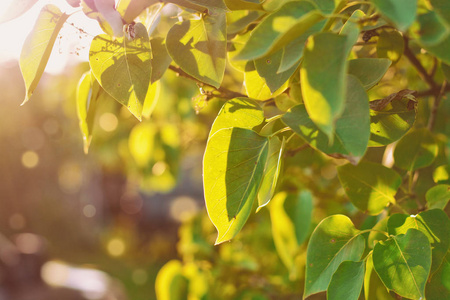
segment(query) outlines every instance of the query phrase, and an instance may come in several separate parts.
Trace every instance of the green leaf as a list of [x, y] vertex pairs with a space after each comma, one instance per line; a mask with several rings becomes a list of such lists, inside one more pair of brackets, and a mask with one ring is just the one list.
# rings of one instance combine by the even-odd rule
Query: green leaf
[[306, 238], [309, 233], [311, 222], [312, 210], [313, 206], [310, 192], [305, 191], [298, 194], [289, 194], [282, 192], [275, 195], [269, 207], [272, 227], [272, 234], [277, 252], [285, 266], [291, 271], [295, 268], [294, 260], [299, 251], [299, 247]]
[[377, 47], [377, 56], [380, 58], [387, 58], [391, 60], [392, 64], [396, 64], [400, 59], [403, 53], [404, 49], [404, 41], [402, 35], [398, 31], [392, 30], [394, 31], [381, 31], [377, 44], [376, 49]]
[[369, 142], [369, 147], [385, 146], [396, 141], [406, 134], [412, 127], [416, 118], [416, 110], [410, 106], [410, 99], [404, 98], [406, 99], [395, 100], [390, 103], [380, 111], [370, 110], [370, 116], [371, 120], [370, 127], [371, 134]]
[[325, 24], [325, 20], [323, 20], [318, 22], [313, 25], [304, 33], [288, 43], [283, 49], [283, 53], [281, 61], [279, 68], [277, 72], [280, 73], [284, 72], [288, 70], [299, 63], [303, 55], [303, 51], [305, 46], [306, 41], [310, 35], [318, 32], [322, 29]]
[[387, 71], [391, 64], [391, 60], [384, 58], [361, 58], [357, 59], [351, 60], [348, 63], [348, 73], [354, 76], [360, 80], [365, 90], [369, 90], [379, 82], [383, 77]]
[[347, 85], [347, 93], [344, 111], [342, 115], [335, 123], [335, 130], [332, 145], [328, 138], [312, 121], [309, 117], [306, 111], [305, 105], [298, 105], [292, 108], [282, 117], [282, 121], [304, 139], [313, 147], [329, 155], [340, 157], [344, 156], [354, 162], [357, 162], [362, 157], [366, 150], [370, 134], [369, 129], [368, 98], [360, 82], [349, 74]]
[[249, 11], [247, 15], [243, 16], [236, 20], [234, 20], [230, 23], [228, 20], [227, 28], [227, 32], [228, 36], [232, 36], [238, 34], [242, 32], [246, 32], [248, 27], [252, 24], [256, 23], [256, 21], [264, 15], [264, 13], [260, 11]]
[[438, 154], [438, 146], [432, 133], [426, 128], [421, 128], [410, 131], [402, 138], [395, 147], [394, 154], [395, 165], [405, 170], [412, 171], [431, 165]]
[[405, 31], [414, 21], [416, 17], [417, 9], [417, 0], [372, 0], [372, 2], [379, 11], [385, 17], [390, 21], [401, 31]]
[[11, 2], [9, 6], [4, 11], [0, 17], [0, 24], [3, 23], [7, 22], [16, 18], [20, 16], [29, 10], [38, 0], [16, 0], [12, 2]]
[[151, 55], [150, 44], [146, 28], [143, 24], [137, 23], [134, 27], [129, 29], [134, 31], [134, 39], [130, 39], [126, 36], [122, 38], [114, 38], [108, 35], [103, 34], [95, 37], [91, 44], [89, 59], [90, 64], [93, 74], [104, 90], [120, 103], [128, 108], [128, 109], [137, 119], [141, 120], [143, 106], [150, 83], [151, 73]]
[[229, 10], [265, 10], [260, 2], [265, 2], [263, 1], [257, 1], [235, 0], [224, 0], [225, 3]]
[[363, 284], [364, 280], [365, 268], [365, 262], [363, 261], [356, 262], [352, 261], [343, 261], [339, 266], [335, 273], [333, 275], [330, 283], [327, 290], [327, 299], [332, 300], [336, 299], [337, 300], [345, 299], [350, 300], [358, 300]]
[[446, 21], [447, 25], [449, 25], [450, 27], [450, 6], [447, 0], [429, 0], [428, 2], [432, 5], [434, 10], [440, 17]]
[[361, 27], [359, 23], [359, 20], [365, 17], [365, 13], [360, 10], [355, 10], [350, 17], [345, 23], [342, 28], [339, 34], [347, 36], [347, 49], [348, 53], [350, 53], [354, 45], [357, 41], [361, 30]]
[[413, 228], [422, 232], [428, 239], [432, 248], [432, 257], [431, 274], [433, 274], [439, 267], [450, 246], [450, 221], [446, 213], [439, 209], [434, 209], [422, 212], [417, 215], [410, 216], [401, 214], [395, 214], [390, 217], [387, 225], [389, 234], [393, 235], [397, 235], [406, 233], [408, 229]]
[[316, 8], [312, 3], [305, 1], [296, 1], [286, 3], [281, 9], [271, 14], [262, 21], [253, 31], [248, 41], [244, 47], [235, 58], [238, 60], [249, 60], [263, 57], [273, 51], [278, 50], [285, 46], [292, 41], [306, 33], [308, 29], [323, 18], [316, 10]]
[[84, 152], [87, 153], [91, 141], [97, 103], [97, 99], [99, 95], [100, 91], [100, 86], [92, 74], [91, 76], [91, 72], [86, 72], [81, 78], [78, 85], [76, 98], [77, 104], [77, 113], [79, 121], [81, 131], [83, 136], [84, 148]]
[[396, 299], [392, 297], [378, 276], [374, 269], [373, 264], [373, 257], [372, 252], [368, 256], [366, 263], [366, 270], [364, 280], [364, 290], [365, 300], [393, 300]]
[[163, 76], [165, 72], [168, 68], [172, 61], [172, 59], [168, 53], [166, 47], [164, 38], [159, 37], [155, 37], [150, 40], [151, 47], [152, 53], [152, 66], [151, 83], [158, 81]]
[[278, 137], [274, 135], [274, 137], [269, 138], [269, 149], [268, 156], [265, 167], [264, 172], [264, 176], [262, 180], [261, 185], [258, 192], [258, 207], [257, 211], [268, 204], [272, 198], [274, 194], [280, 172], [283, 152], [285, 147], [285, 138], [281, 142]]
[[37, 86], [46, 66], [56, 39], [60, 30], [67, 19], [69, 15], [62, 13], [59, 8], [50, 4], [43, 7], [32, 30], [25, 40], [20, 57], [20, 67], [26, 88], [26, 95], [22, 105], [28, 101]]
[[307, 251], [306, 274], [305, 283], [304, 298], [316, 293], [324, 291], [327, 289], [333, 275], [343, 261], [359, 261], [365, 249], [365, 240], [359, 233], [360, 231], [355, 228], [352, 222], [348, 217], [341, 215], [334, 215], [326, 218], [319, 223], [312, 235], [309, 242]]
[[450, 64], [450, 34], [438, 44], [434, 45], [422, 45], [424, 49], [425, 49], [432, 54], [443, 61], [444, 63], [449, 64]]
[[297, 69], [298, 65], [299, 64], [295, 65], [286, 71], [281, 73], [277, 73], [281, 63], [283, 52], [283, 48], [274, 53], [261, 58], [254, 61], [256, 69], [258, 73], [265, 81], [271, 92], [273, 93], [283, 86], [289, 79]]
[[390, 203], [395, 203], [395, 195], [402, 182], [401, 177], [394, 171], [382, 165], [370, 162], [361, 162], [359, 165], [355, 166], [349, 164], [338, 167], [338, 173], [340, 181], [347, 195], [354, 205], [365, 213], [372, 215], [376, 215], [382, 212], [385, 207]]
[[450, 32], [450, 27], [443, 23], [435, 12], [432, 11], [418, 16], [418, 22], [420, 26], [419, 33], [420, 35], [419, 44], [431, 46], [438, 44], [444, 40], [448, 36]]
[[188, 280], [183, 275], [183, 267], [181, 263], [177, 260], [171, 260], [164, 265], [160, 270], [156, 278], [155, 287], [157, 299], [162, 300], [181, 300], [187, 298], [188, 290]]
[[374, 267], [380, 278], [388, 289], [393, 291], [403, 297], [414, 299], [424, 299], [424, 291], [426, 282], [430, 271], [431, 261], [431, 248], [427, 237], [421, 231], [414, 229], [409, 229], [406, 234], [402, 234], [398, 236], [394, 236], [385, 241], [381, 241], [374, 247], [373, 256]]
[[279, 89], [272, 93], [265, 79], [260, 76], [257, 71], [254, 65], [254, 61], [248, 61], [245, 71], [244, 76], [244, 84], [247, 96], [251, 98], [257, 100], [266, 100], [275, 97], [279, 95], [287, 89], [289, 83], [287, 80]]
[[177, 23], [172, 27], [168, 33], [166, 40], [166, 46], [169, 53], [173, 59], [184, 71], [198, 80], [218, 88], [220, 87], [224, 74], [226, 62], [226, 20], [224, 12], [214, 16], [204, 16], [199, 20], [188, 20]]
[[432, 276], [427, 285], [426, 290], [426, 300], [435, 300], [450, 299], [450, 251], [449, 251], [443, 261], [436, 273]]
[[226, 102], [222, 107], [217, 116], [210, 130], [209, 137], [221, 129], [235, 127], [247, 129], [252, 129], [260, 125], [265, 121], [264, 112], [260, 106], [255, 101], [245, 98], [236, 98]]
[[435, 186], [428, 190], [426, 194], [426, 198], [427, 204], [429, 209], [437, 208], [443, 210], [447, 205], [450, 200], [450, 185], [446, 184], [440, 184], [436, 186]]
[[209, 216], [218, 231], [217, 244], [230, 240], [242, 229], [249, 216], [261, 182], [268, 153], [269, 143], [268, 139], [257, 134], [251, 130], [239, 128], [226, 128], [215, 132], [208, 140], [203, 162], [203, 178], [206, 204]]
[[310, 118], [317, 126], [321, 130], [330, 138], [335, 127], [334, 124], [335, 120], [343, 113], [345, 105], [345, 94], [347, 66], [346, 61], [348, 55], [347, 42], [347, 37], [328, 32], [314, 35], [308, 39], [304, 52], [304, 56], [300, 71], [300, 75], [303, 99]]

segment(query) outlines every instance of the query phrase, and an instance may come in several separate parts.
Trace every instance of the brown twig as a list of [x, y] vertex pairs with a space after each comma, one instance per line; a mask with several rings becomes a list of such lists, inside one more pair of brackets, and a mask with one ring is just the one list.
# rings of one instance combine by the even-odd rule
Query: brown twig
[[[418, 92], [416, 97], [419, 98], [436, 95], [436, 94], [440, 93], [440, 92], [443, 87], [443, 85], [437, 85], [436, 88], [423, 91]], [[450, 85], [446, 85], [444, 88], [444, 94], [450, 91]]]
[[403, 37], [405, 42], [404, 47], [404, 53], [405, 55], [414, 67], [415, 67], [422, 79], [426, 81], [427, 83], [431, 88], [431, 89], [435, 90], [437, 85], [433, 78], [426, 70], [421, 63], [417, 58], [412, 51], [409, 46], [409, 39], [404, 35]]
[[222, 87], [217, 88], [209, 84], [201, 82], [192, 76], [188, 74], [180, 68], [172, 65], [169, 65], [169, 69], [174, 72], [179, 76], [187, 78], [196, 82], [200, 86], [207, 86], [215, 89], [220, 94], [211, 93], [206, 96], [210, 96], [210, 98], [217, 97], [227, 99], [231, 99], [239, 97], [243, 97], [247, 98], [247, 96], [238, 92], [233, 91]]
[[439, 94], [436, 95], [430, 115], [428, 122], [427, 128], [431, 131], [433, 128], [435, 124], [437, 115], [438, 108], [441, 101], [447, 90], [447, 82], [445, 79], [440, 89]]

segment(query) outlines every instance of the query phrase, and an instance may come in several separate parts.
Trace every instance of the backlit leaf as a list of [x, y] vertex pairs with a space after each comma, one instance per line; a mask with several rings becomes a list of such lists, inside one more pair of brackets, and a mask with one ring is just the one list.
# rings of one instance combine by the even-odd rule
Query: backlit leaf
[[77, 103], [77, 112], [79, 120], [80, 128], [83, 136], [84, 148], [84, 152], [87, 153], [91, 141], [94, 124], [95, 113], [97, 104], [97, 99], [100, 92], [100, 86], [92, 74], [91, 76], [91, 72], [86, 72], [80, 80], [77, 90], [77, 95], [76, 99]]
[[410, 216], [402, 214], [395, 214], [390, 217], [387, 225], [389, 234], [393, 235], [397, 235], [406, 233], [408, 229], [413, 228], [421, 231], [428, 239], [433, 250], [432, 253], [432, 257], [431, 274], [433, 274], [439, 267], [450, 246], [450, 221], [445, 212], [440, 209], [434, 209], [422, 212], [417, 215]]
[[172, 61], [172, 59], [168, 53], [165, 44], [164, 38], [160, 37], [155, 37], [150, 40], [151, 47], [152, 53], [152, 67], [151, 82], [153, 83], [157, 81], [162, 77]]
[[392, 297], [382, 282], [379, 278], [373, 267], [373, 256], [371, 252], [366, 261], [366, 270], [364, 278], [364, 292], [365, 300], [393, 300], [396, 299]]
[[272, 227], [272, 234], [277, 252], [285, 266], [291, 271], [295, 267], [294, 264], [295, 255], [298, 253], [299, 247], [304, 241], [309, 233], [311, 222], [312, 209], [313, 207], [311, 194], [307, 190], [297, 194], [288, 194], [284, 192], [276, 194], [269, 207]]
[[334, 34], [335, 33], [323, 32], [310, 37], [304, 50], [304, 56], [300, 71], [300, 75], [303, 99], [310, 118], [317, 126], [321, 130], [330, 138], [335, 127], [334, 124], [335, 120], [343, 113], [345, 105], [345, 94], [347, 66], [346, 61], [348, 55], [347, 42], [347, 37]]
[[373, 254], [373, 258], [374, 268], [387, 288], [392, 291], [403, 297], [414, 299], [424, 299], [424, 295], [425, 285], [430, 271], [431, 263], [431, 248], [427, 237], [421, 231], [414, 229], [409, 229], [406, 233], [398, 236], [394, 236], [385, 241], [381, 241], [374, 247]]
[[432, 133], [426, 128], [420, 128], [409, 132], [399, 141], [394, 150], [394, 155], [395, 165], [405, 170], [411, 171], [428, 166], [433, 162], [437, 155], [438, 151], [438, 146]]
[[265, 164], [268, 154], [269, 143], [268, 138], [259, 135], [251, 130], [239, 128], [226, 128], [215, 132], [208, 140], [203, 162], [203, 178], [206, 204], [209, 216], [218, 231], [217, 244], [230, 240], [241, 230], [250, 215], [263, 175]]
[[433, 173], [433, 179], [435, 183], [444, 184], [450, 184], [450, 165], [448, 164], [446, 165], [442, 165], [436, 168]]
[[305, 298], [313, 294], [321, 292], [327, 289], [333, 275], [343, 261], [359, 261], [365, 249], [365, 241], [348, 217], [341, 215], [333, 215], [322, 220], [313, 232], [308, 245], [304, 296]]
[[333, 275], [327, 290], [327, 300], [339, 300], [343, 299], [352, 300], [358, 300], [363, 284], [364, 280], [365, 268], [365, 261], [354, 262], [356, 261], [343, 261], [339, 266], [335, 273]]
[[265, 119], [263, 110], [255, 101], [245, 98], [236, 98], [226, 102], [222, 107], [215, 120], [210, 130], [209, 137], [221, 129], [235, 127], [248, 129], [252, 129], [257, 126], [263, 123]]
[[281, 142], [278, 137], [274, 136], [274, 137], [269, 138], [269, 149], [268, 156], [265, 167], [264, 172], [264, 176], [262, 180], [261, 185], [258, 192], [258, 207], [257, 211], [269, 203], [275, 193], [275, 189], [277, 184], [282, 162], [282, 156], [285, 146], [285, 138]]
[[272, 51], [278, 50], [285, 46], [290, 42], [307, 32], [309, 28], [323, 18], [315, 11], [315, 6], [307, 1], [295, 1], [286, 3], [281, 9], [271, 14], [262, 21], [253, 31], [248, 41], [244, 47], [234, 59], [245, 60], [260, 58], [268, 54]]
[[265, 81], [267, 85], [272, 93], [276, 91], [286, 83], [296, 70], [299, 64], [293, 66], [289, 69], [281, 73], [278, 73], [279, 68], [282, 60], [283, 50], [281, 49], [274, 53], [266, 56], [259, 59], [255, 60], [255, 66], [258, 73]]
[[124, 21], [128, 24], [132, 22], [137, 17], [148, 7], [154, 4], [159, 2], [159, 0], [120, 0], [116, 7], [117, 10], [121, 15]]
[[368, 98], [361, 84], [356, 78], [350, 76], [347, 85], [347, 93], [345, 101], [345, 110], [335, 123], [335, 130], [332, 145], [326, 135], [313, 123], [305, 109], [305, 105], [300, 104], [290, 109], [282, 118], [283, 122], [291, 128], [304, 139], [313, 147], [329, 155], [336, 156], [344, 156], [356, 163], [362, 157], [366, 150], [370, 134], [369, 129]]
[[364, 212], [373, 215], [378, 215], [390, 203], [395, 203], [395, 195], [402, 182], [401, 177], [394, 171], [382, 165], [370, 162], [362, 162], [355, 166], [349, 164], [338, 167], [338, 173], [340, 181], [347, 195], [355, 206]]
[[183, 268], [181, 262], [175, 260], [171, 260], [164, 265], [160, 270], [156, 278], [155, 287], [157, 299], [162, 300], [181, 300], [187, 298], [188, 290], [188, 282], [187, 278], [183, 276]]
[[141, 120], [143, 106], [150, 83], [151, 71], [151, 57], [150, 44], [146, 28], [143, 24], [137, 23], [133, 28], [129, 29], [134, 31], [134, 38], [130, 39], [128, 36], [113, 39], [111, 36], [103, 34], [95, 37], [91, 44], [89, 59], [90, 65], [94, 75], [102, 87], [107, 92], [120, 103], [127, 107], [130, 112], [137, 118]]
[[286, 81], [279, 89], [272, 93], [265, 79], [260, 76], [257, 71], [252, 61], [249, 61], [246, 66], [244, 77], [244, 82], [246, 93], [250, 98], [257, 100], [266, 100], [275, 97], [279, 95], [288, 88], [289, 81]]
[[170, 55], [177, 64], [187, 73], [200, 81], [207, 83], [217, 88], [220, 87], [224, 74], [226, 62], [226, 21], [225, 14], [221, 13], [214, 16], [204, 16], [199, 20], [188, 20], [177, 23], [170, 29], [166, 39], [166, 46]]
[[28, 101], [36, 88], [45, 68], [53, 48], [55, 42], [59, 32], [69, 15], [62, 13], [59, 8], [50, 4], [43, 7], [33, 28], [33, 29], [25, 40], [20, 57], [20, 68], [25, 82], [26, 90], [26, 95], [22, 105]]

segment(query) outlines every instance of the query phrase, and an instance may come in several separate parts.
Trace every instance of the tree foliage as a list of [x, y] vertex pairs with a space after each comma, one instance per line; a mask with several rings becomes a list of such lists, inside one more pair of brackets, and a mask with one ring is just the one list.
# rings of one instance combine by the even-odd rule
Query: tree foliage
[[[117, 101], [141, 122], [131, 130], [127, 150], [131, 158], [131, 173], [138, 174], [143, 189], [170, 189], [176, 182], [180, 153], [179, 122], [202, 122], [179, 109], [176, 113], [163, 104], [173, 88], [180, 94], [193, 91], [182, 84], [196, 83], [199, 89], [193, 99], [200, 116], [215, 113], [216, 106], [222, 106], [207, 136], [203, 162], [203, 185], [207, 212], [217, 231], [216, 245], [237, 238], [239, 242], [211, 248], [211, 230], [200, 216], [182, 225], [179, 249], [184, 262], [172, 261], [163, 267], [156, 282], [158, 299], [217, 299], [221, 297], [237, 299], [280, 299], [299, 292], [304, 281], [303, 297], [326, 291], [328, 299], [358, 299], [363, 290], [366, 299], [403, 297], [411, 299], [445, 299], [450, 295], [449, 276], [450, 221], [445, 210], [449, 200], [448, 105], [441, 101], [450, 89], [446, 81], [450, 79], [450, 15], [447, 0], [293, 0], [289, 1], [261, 0], [120, 0], [82, 0], [69, 3], [98, 21], [105, 32], [92, 40], [89, 56], [90, 69], [81, 78], [76, 99], [81, 130], [86, 152], [91, 142], [97, 107], [103, 102]], [[61, 12], [55, 5], [44, 7], [24, 46], [20, 62], [29, 100], [42, 74], [59, 31], [70, 15]], [[251, 274], [266, 267], [266, 277], [252, 287], [236, 288], [225, 275], [234, 274], [233, 267]], [[204, 261], [218, 261], [214, 251], [219, 251], [220, 261], [211, 267]], [[270, 227], [274, 245], [263, 251], [265, 242], [271, 245]], [[250, 253], [259, 250], [265, 255], [253, 257]], [[269, 257], [277, 251], [280, 260]], [[311, 234], [311, 224], [317, 225]], [[281, 261], [285, 267], [275, 266]]]

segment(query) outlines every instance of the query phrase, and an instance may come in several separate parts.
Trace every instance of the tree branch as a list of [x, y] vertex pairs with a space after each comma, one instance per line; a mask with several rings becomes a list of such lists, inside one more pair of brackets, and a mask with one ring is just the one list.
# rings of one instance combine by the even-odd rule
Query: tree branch
[[448, 81], [444, 80], [439, 92], [435, 98], [428, 122], [427, 128], [431, 131], [433, 128], [435, 124], [437, 115], [438, 108], [443, 96], [445, 95], [447, 88], [447, 82]]
[[403, 36], [404, 40], [404, 53], [410, 62], [416, 69], [423, 80], [425, 80], [432, 90], [435, 90], [437, 85], [433, 78], [428, 73], [421, 63], [416, 57], [409, 47], [409, 40], [405, 35]]
[[209, 84], [201, 82], [195, 78], [185, 72], [180, 68], [172, 65], [169, 65], [169, 69], [174, 72], [179, 76], [187, 78], [194, 81], [200, 86], [207, 86], [215, 89], [219, 94], [210, 93], [209, 95], [206, 91], [207, 96], [211, 98], [217, 97], [227, 99], [231, 99], [239, 97], [243, 97], [248, 98], [246, 95], [227, 89], [223, 87], [217, 88]]

